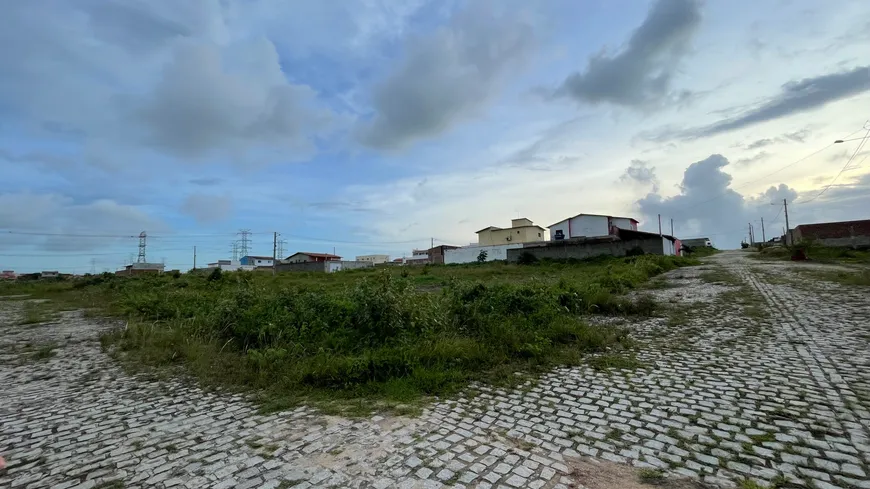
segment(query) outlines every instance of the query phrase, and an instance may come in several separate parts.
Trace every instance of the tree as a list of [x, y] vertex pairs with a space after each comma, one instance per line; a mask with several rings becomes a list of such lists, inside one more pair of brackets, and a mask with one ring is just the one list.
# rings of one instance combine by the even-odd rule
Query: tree
[[487, 257], [488, 255], [486, 250], [481, 250], [477, 257], [477, 262], [479, 263], [483, 263], [487, 261]]

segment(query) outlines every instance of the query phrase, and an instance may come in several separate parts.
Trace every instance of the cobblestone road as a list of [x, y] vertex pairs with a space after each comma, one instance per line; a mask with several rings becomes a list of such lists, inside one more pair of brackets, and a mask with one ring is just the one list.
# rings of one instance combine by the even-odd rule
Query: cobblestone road
[[[584, 456], [663, 470], [669, 475], [697, 478], [711, 485], [731, 486], [746, 478], [765, 483], [788, 481], [796, 487], [870, 489], [870, 294], [868, 290], [812, 281], [794, 271], [801, 264], [752, 262], [739, 253], [722, 253], [704, 266], [670, 272], [667, 287], [652, 292], [682, 314], [629, 325], [645, 345], [639, 357], [646, 366], [636, 370], [603, 372], [584, 367], [558, 369], [520, 390], [504, 391], [480, 387], [478, 396], [438, 402], [416, 419], [381, 417], [358, 421], [327, 417], [305, 408], [262, 417], [243, 398], [209, 393], [181, 383], [130, 378], [102, 352], [96, 337], [103, 325], [70, 312], [51, 324], [18, 325], [23, 301], [0, 300], [0, 451], [10, 467], [0, 475], [0, 487], [27, 488], [161, 487], [266, 488], [290, 487], [415, 488], [583, 488], [572, 467], [575, 460]], [[705, 272], [728, 269], [743, 285], [714, 285], [700, 279]], [[35, 360], [41, 344], [56, 343], [55, 356]]]

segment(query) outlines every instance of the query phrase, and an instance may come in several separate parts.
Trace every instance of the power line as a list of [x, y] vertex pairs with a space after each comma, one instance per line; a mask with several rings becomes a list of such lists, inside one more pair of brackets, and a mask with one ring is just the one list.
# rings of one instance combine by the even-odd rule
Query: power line
[[846, 163], [829, 184], [824, 187], [820, 192], [809, 200], [798, 202], [798, 204], [804, 204], [812, 202], [822, 196], [838, 179], [846, 170], [857, 155], [860, 152], [870, 136], [870, 129], [867, 129], [867, 132], [850, 157]]

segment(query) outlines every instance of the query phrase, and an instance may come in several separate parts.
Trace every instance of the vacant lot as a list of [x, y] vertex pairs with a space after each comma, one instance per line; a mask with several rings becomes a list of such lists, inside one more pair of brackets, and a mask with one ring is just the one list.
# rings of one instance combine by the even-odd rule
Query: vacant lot
[[[127, 320], [126, 329], [103, 336], [103, 343], [131, 367], [181, 367], [207, 384], [254, 392], [265, 406], [274, 409], [297, 405], [302, 400], [362, 399], [407, 403], [423, 396], [452, 394], [472, 380], [517, 382], [516, 372], [539, 372], [554, 365], [578, 365], [587, 354], [629, 349], [632, 345], [621, 328], [588, 325], [584, 317], [594, 314], [651, 315], [656, 305], [642, 296], [630, 298], [623, 295], [643, 285], [650, 277], [693, 262], [675, 257], [641, 257], [520, 266], [496, 263], [474, 265], [383, 269], [324, 274], [211, 273], [130, 278], [100, 275], [65, 284], [31, 285], [33, 292], [68, 303], [78, 303]], [[39, 316], [29, 311], [27, 317], [38, 322]]]
[[47, 322], [29, 323], [33, 308], [20, 299], [0, 301], [0, 384], [0, 450], [10, 467], [0, 478], [0, 487], [163, 487], [421, 488], [579, 488], [614, 489], [641, 485], [677, 488], [715, 487], [870, 488], [870, 303], [866, 288], [829, 280], [808, 280], [805, 270], [839, 270], [825, 265], [751, 261], [746, 254], [725, 252], [700, 265], [674, 269], [631, 296], [652, 295], [661, 307], [654, 317], [583, 315], [589, 323], [622, 329], [641, 345], [634, 363], [605, 361], [558, 367], [511, 388], [477, 382], [449, 397], [434, 400], [415, 416], [378, 415], [345, 419], [305, 407], [264, 414], [243, 396], [206, 390], [177, 376], [131, 375], [103, 352], [96, 336], [117, 328], [117, 322], [97, 322], [76, 312], [48, 313]]

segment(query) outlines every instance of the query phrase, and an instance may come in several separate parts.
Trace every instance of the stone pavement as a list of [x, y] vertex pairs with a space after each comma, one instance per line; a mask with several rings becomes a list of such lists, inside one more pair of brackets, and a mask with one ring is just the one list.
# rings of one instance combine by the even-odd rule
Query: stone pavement
[[[583, 456], [663, 470], [667, 475], [693, 477], [711, 485], [732, 486], [742, 479], [819, 488], [870, 488], [870, 296], [867, 289], [809, 282], [793, 269], [811, 265], [749, 261], [742, 253], [722, 253], [705, 265], [668, 273], [669, 287], [651, 292], [684, 313], [680, 321], [661, 318], [626, 324], [645, 345], [638, 356], [645, 366], [631, 371], [597, 371], [588, 367], [558, 368], [535, 383], [510, 392], [475, 385], [475, 394], [435, 403], [417, 419], [378, 416], [361, 421], [324, 416], [306, 407], [263, 417], [243, 397], [210, 393], [177, 381], [157, 381], [127, 376], [101, 351], [97, 336], [104, 325], [71, 312], [51, 324], [17, 325], [23, 301], [0, 301], [0, 451], [10, 467], [0, 477], [2, 488], [118, 488], [122, 487], [305, 488], [582, 488], [571, 466]], [[709, 284], [699, 277], [710, 269], [730, 270], [743, 286]], [[45, 342], [57, 344], [54, 357], [33, 359], [34, 351]]]

